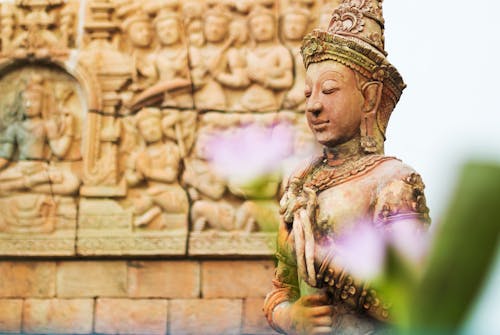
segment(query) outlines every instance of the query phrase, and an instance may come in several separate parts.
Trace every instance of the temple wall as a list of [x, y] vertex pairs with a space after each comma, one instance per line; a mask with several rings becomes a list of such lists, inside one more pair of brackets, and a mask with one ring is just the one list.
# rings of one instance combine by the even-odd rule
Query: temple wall
[[267, 176], [257, 191], [212, 172], [207, 151], [207, 139], [252, 127], [272, 132], [283, 123], [293, 130], [288, 156], [301, 156], [313, 143], [304, 119], [304, 73], [299, 48], [304, 33], [319, 25], [325, 26], [333, 1], [311, 0], [213, 0], [187, 1], [165, 0], [18, 0], [1, 3], [0, 13], [0, 333], [65, 334], [272, 334], [261, 312], [262, 301], [271, 284], [282, 175]]

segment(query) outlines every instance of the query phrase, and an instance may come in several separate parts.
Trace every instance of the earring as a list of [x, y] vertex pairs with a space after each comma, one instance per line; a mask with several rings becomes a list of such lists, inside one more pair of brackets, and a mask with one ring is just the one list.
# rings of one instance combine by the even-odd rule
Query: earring
[[375, 114], [374, 112], [370, 112], [363, 117], [361, 121], [361, 137], [360, 144], [365, 154], [371, 154], [377, 152], [377, 143], [373, 135], [373, 130], [374, 118]]

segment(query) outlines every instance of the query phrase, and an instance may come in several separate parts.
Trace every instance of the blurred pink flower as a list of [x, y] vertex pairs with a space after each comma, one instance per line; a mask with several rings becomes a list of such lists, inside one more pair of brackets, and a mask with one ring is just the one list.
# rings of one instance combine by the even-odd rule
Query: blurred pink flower
[[392, 224], [391, 229], [388, 235], [388, 239], [391, 246], [395, 248], [399, 255], [414, 265], [422, 265], [427, 254], [431, 240], [431, 233], [419, 223], [412, 221], [401, 221]]
[[279, 172], [283, 160], [291, 154], [293, 142], [293, 135], [291, 127], [282, 124], [278, 127], [267, 127], [254, 125], [230, 130], [214, 136], [207, 140], [207, 153], [212, 166], [217, 174], [225, 178], [242, 182], [249, 182], [266, 175]]
[[385, 268], [385, 260], [388, 248], [393, 248], [400, 257], [408, 262], [412, 267], [419, 268], [425, 260], [430, 242], [430, 235], [421, 223], [412, 221], [405, 220], [400, 222], [393, 223], [389, 226], [385, 226], [377, 227], [370, 223], [362, 222], [339, 236], [334, 243], [337, 256], [338, 264], [355, 277], [362, 280], [372, 280], [382, 275]]
[[384, 268], [384, 263], [386, 251], [386, 241], [385, 234], [379, 229], [375, 228], [372, 224], [366, 223], [361, 223], [350, 230], [341, 235], [335, 242], [335, 248], [339, 265], [347, 270], [346, 271], [356, 278], [364, 280], [371, 280], [381, 275]]

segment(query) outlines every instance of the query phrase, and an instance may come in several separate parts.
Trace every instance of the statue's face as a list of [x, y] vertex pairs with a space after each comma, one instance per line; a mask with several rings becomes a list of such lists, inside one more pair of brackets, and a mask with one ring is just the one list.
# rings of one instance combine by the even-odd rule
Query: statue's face
[[197, 20], [193, 22], [189, 25], [187, 29], [188, 37], [190, 45], [197, 46], [202, 46], [204, 43], [205, 39], [203, 35], [203, 26], [202, 22]]
[[139, 122], [139, 129], [141, 134], [147, 143], [154, 143], [160, 141], [162, 138], [161, 122], [155, 117], [149, 117], [144, 119]]
[[228, 31], [228, 23], [226, 19], [222, 17], [214, 16], [210, 16], [206, 18], [204, 26], [204, 31], [205, 37], [208, 42], [214, 43], [218, 43], [224, 40], [227, 35]]
[[268, 15], [259, 15], [252, 18], [250, 22], [251, 33], [255, 41], [260, 42], [265, 42], [270, 41], [274, 38], [275, 30], [274, 25], [274, 21], [272, 17]]
[[35, 117], [40, 115], [42, 110], [42, 96], [41, 92], [29, 91], [30, 90], [26, 91], [25, 90], [23, 104], [24, 102], [24, 114], [28, 117]]
[[332, 147], [346, 142], [360, 134], [360, 125], [363, 114], [364, 97], [358, 83], [358, 79], [353, 71], [349, 68], [339, 63], [332, 61], [324, 61], [319, 63], [314, 63], [309, 66], [307, 70], [306, 85], [305, 92], [307, 100], [306, 105], [306, 113], [309, 126], [314, 134], [317, 141], [326, 146]]
[[302, 39], [306, 33], [308, 25], [308, 19], [304, 15], [296, 14], [288, 14], [283, 17], [283, 35], [286, 40], [295, 41], [303, 40]]
[[151, 44], [152, 40], [152, 34], [150, 26], [147, 22], [138, 21], [131, 24], [129, 28], [129, 37], [131, 42], [134, 46], [141, 47], [147, 47]]
[[178, 21], [173, 18], [169, 18], [171, 19], [166, 19], [158, 23], [156, 28], [158, 37], [161, 43], [166, 46], [172, 45], [177, 43], [180, 39], [180, 29]]

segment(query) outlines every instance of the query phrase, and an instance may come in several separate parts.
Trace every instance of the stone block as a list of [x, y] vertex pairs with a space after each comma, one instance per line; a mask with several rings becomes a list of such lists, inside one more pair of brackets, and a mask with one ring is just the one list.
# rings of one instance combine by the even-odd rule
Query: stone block
[[22, 313], [22, 309], [23, 301], [20, 299], [0, 299], [0, 334], [9, 333], [21, 333]]
[[130, 297], [143, 298], [197, 298], [200, 293], [200, 263], [193, 261], [133, 261], [128, 263], [128, 292]]
[[243, 305], [243, 317], [242, 334], [263, 335], [269, 335], [274, 334], [278, 335], [269, 325], [265, 317], [262, 309], [264, 302], [264, 298], [249, 298], [244, 300]]
[[24, 298], [31, 297], [54, 297], [55, 293], [55, 288], [56, 266], [55, 262], [22, 262], [0, 262], [0, 297]]
[[121, 297], [126, 295], [127, 265], [125, 261], [71, 261], [69, 262], [61, 262], [58, 264], [57, 279], [57, 293], [58, 297], [69, 297], [73, 298], [80, 297]]
[[23, 333], [32, 334], [88, 334], [92, 332], [94, 299], [27, 299], [24, 304], [23, 317]]
[[95, 332], [102, 334], [132, 334], [136, 335], [141, 334], [153, 335], [157, 334], [159, 335], [166, 334], [167, 328], [167, 300], [162, 300], [152, 299], [148, 300], [120, 299], [98, 299], [96, 306]]
[[202, 263], [202, 296], [205, 298], [233, 298], [264, 297], [271, 290], [274, 270], [274, 265], [272, 261], [207, 261]]
[[208, 335], [235, 335], [240, 334], [242, 311], [242, 301], [238, 299], [231, 300], [225, 299], [190, 299], [186, 300], [173, 300], [170, 302], [169, 319], [169, 334], [176, 335], [197, 335], [201, 334]]

